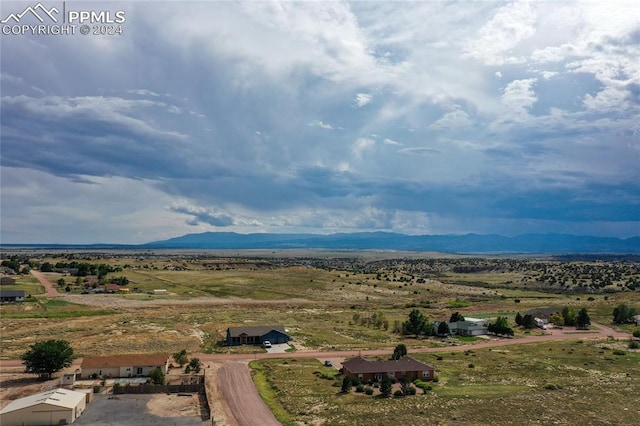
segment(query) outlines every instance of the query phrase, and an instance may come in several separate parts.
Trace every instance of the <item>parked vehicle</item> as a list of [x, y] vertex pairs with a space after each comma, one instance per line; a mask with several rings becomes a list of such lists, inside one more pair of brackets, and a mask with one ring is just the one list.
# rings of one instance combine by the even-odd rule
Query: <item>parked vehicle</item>
[[263, 348], [271, 348], [272, 346], [271, 342], [267, 340], [265, 340], [262, 344]]

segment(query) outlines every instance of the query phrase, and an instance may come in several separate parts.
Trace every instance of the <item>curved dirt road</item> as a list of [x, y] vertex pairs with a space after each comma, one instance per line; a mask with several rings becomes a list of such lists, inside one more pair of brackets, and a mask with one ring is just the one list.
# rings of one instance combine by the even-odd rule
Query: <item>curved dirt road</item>
[[225, 364], [219, 369], [217, 374], [219, 387], [236, 421], [239, 426], [252, 426], [256, 425], [267, 426], [280, 426], [280, 424], [268, 408], [259, 395], [252, 380], [247, 363], [241, 363], [235, 362]]
[[48, 297], [56, 297], [60, 296], [57, 290], [47, 279], [41, 272], [33, 270], [29, 271], [39, 282], [45, 289], [45, 295]]

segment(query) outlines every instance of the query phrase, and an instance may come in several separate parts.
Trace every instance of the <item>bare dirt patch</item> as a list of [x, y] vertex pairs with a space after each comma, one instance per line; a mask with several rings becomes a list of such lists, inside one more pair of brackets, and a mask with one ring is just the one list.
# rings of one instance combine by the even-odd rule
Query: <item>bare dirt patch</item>
[[147, 408], [150, 413], [162, 417], [198, 417], [200, 413], [199, 399], [197, 394], [154, 394], [150, 401], [147, 404]]

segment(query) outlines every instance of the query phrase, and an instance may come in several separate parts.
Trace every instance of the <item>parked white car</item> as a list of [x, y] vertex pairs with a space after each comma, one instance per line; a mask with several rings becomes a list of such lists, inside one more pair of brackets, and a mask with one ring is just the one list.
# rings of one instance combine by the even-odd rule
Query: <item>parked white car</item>
[[262, 344], [263, 348], [271, 348], [272, 346], [271, 342], [267, 340], [265, 340]]

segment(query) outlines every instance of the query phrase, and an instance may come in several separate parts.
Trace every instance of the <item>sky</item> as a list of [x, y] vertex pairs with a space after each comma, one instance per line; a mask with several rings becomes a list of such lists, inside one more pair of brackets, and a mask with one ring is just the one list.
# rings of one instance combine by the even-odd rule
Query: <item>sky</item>
[[[409, 234], [495, 234], [558, 233], [626, 238], [640, 235], [640, 10], [636, 1], [436, 1], [424, 1], [78, 2], [41, 2], [58, 20], [69, 11], [108, 12], [83, 35], [78, 21], [74, 34], [20, 34], [23, 23], [38, 23], [32, 13], [16, 16], [38, 1], [1, 3], [0, 68], [0, 138], [1, 243], [141, 243], [207, 231], [233, 232], [317, 233], [385, 231]], [[119, 34], [92, 34], [120, 15]]]

